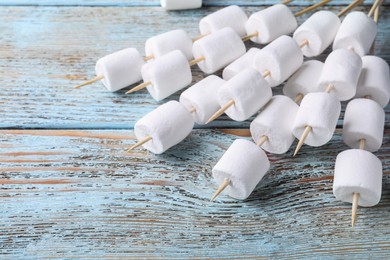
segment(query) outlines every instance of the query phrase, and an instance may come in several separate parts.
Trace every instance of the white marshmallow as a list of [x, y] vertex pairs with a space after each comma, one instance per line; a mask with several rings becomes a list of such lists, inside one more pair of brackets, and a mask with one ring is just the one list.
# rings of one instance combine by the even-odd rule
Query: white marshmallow
[[358, 206], [368, 207], [373, 206], [379, 203], [381, 197], [382, 185], [382, 179], [383, 173], [381, 161], [373, 154], [367, 151], [356, 149], [351, 149], [342, 152], [337, 156], [335, 166], [333, 189], [333, 193], [337, 199], [346, 202], [352, 203], [353, 197], [353, 193], [355, 192], [360, 194], [358, 202]]
[[198, 63], [199, 68], [204, 72], [208, 74], [213, 73], [229, 64], [233, 61], [241, 56], [246, 53], [246, 48], [243, 42], [237, 33], [230, 28], [226, 27], [227, 28], [222, 29], [204, 37], [194, 42], [193, 47], [193, 54], [196, 60], [197, 59], [203, 56], [206, 59]]
[[333, 50], [340, 49], [353, 49], [358, 55], [363, 56], [368, 53], [375, 39], [377, 32], [377, 25], [372, 18], [368, 17], [365, 13], [361, 12], [350, 12], [344, 19], [336, 35], [335, 39], [333, 43]]
[[253, 66], [253, 62], [257, 53], [261, 50], [257, 48], [252, 48], [248, 51], [242, 56], [227, 66], [223, 71], [223, 79], [228, 80], [240, 72], [248, 68], [252, 68]]
[[263, 135], [269, 138], [261, 147], [268, 152], [278, 154], [286, 153], [295, 139], [294, 135], [292, 133], [293, 124], [298, 110], [298, 105], [289, 98], [281, 95], [275, 95], [270, 101], [260, 112], [250, 125], [250, 130], [252, 137], [255, 142], [258, 142]]
[[252, 37], [251, 40], [256, 43], [265, 44], [270, 42], [282, 35], [286, 35], [292, 33], [297, 27], [297, 21], [294, 15], [291, 11], [286, 5], [281, 4], [277, 4], [252, 14], [249, 18], [245, 26], [246, 31], [247, 35], [249, 35], [257, 32], [259, 36]]
[[311, 16], [301, 25], [297, 29], [294, 33], [293, 37], [299, 45], [306, 40], [309, 41], [307, 45], [301, 48], [303, 53], [307, 57], [311, 57], [320, 55], [333, 41], [338, 30], [340, 26], [340, 20], [337, 15], [332, 12], [328, 11], [320, 11], [315, 13]]
[[291, 37], [287, 36], [281, 36], [275, 40], [262, 49], [256, 56], [254, 62], [254, 67], [262, 73], [268, 70], [272, 74], [265, 78], [272, 88], [273, 87], [277, 86], [287, 79], [289, 77], [302, 65], [303, 61], [303, 55], [299, 47], [296, 43]]
[[359, 148], [360, 139], [366, 139], [366, 144], [364, 149], [373, 152], [377, 151], [382, 146], [385, 118], [385, 113], [383, 109], [379, 104], [372, 100], [366, 99], [354, 99], [348, 103], [345, 112], [343, 126], [343, 138], [345, 143], [352, 148]]
[[230, 118], [236, 121], [244, 121], [260, 110], [272, 97], [272, 90], [259, 72], [252, 68], [250, 68], [241, 72], [222, 85], [218, 92], [218, 100], [221, 107], [233, 99], [235, 101], [234, 105], [230, 106], [225, 112]]
[[388, 104], [390, 97], [390, 75], [389, 66], [386, 61], [379, 57], [375, 56], [365, 56], [361, 58], [363, 62], [362, 69], [358, 83], [356, 97], [362, 97], [369, 96], [383, 107], [384, 107]]
[[148, 136], [152, 137], [152, 139], [143, 145], [144, 148], [156, 154], [161, 154], [171, 147], [177, 144], [190, 134], [194, 124], [192, 116], [183, 105], [176, 101], [169, 101], [150, 112], [138, 121], [137, 121], [133, 129], [138, 140], [141, 140]]
[[230, 180], [230, 183], [224, 191], [231, 197], [242, 200], [247, 198], [252, 192], [268, 170], [270, 166], [269, 161], [264, 151], [253, 143], [243, 139], [236, 139], [213, 168], [212, 171], [212, 176], [220, 186], [226, 178]]
[[307, 126], [312, 127], [312, 130], [306, 139], [304, 143], [311, 146], [320, 146], [325, 144], [332, 138], [341, 110], [341, 106], [340, 102], [334, 94], [322, 93], [308, 93], [303, 99], [299, 107], [293, 127], [293, 133], [295, 137], [299, 139]]
[[311, 60], [303, 63], [303, 65], [290, 77], [286, 83], [283, 88], [283, 93], [287, 96], [294, 100], [299, 93], [305, 95], [308, 93], [314, 92], [318, 92], [323, 91], [319, 89], [318, 80], [321, 74], [324, 65], [322, 62], [315, 60]]
[[220, 108], [218, 101], [217, 94], [219, 89], [226, 81], [214, 75], [210, 75], [197, 83], [183, 92], [180, 96], [180, 102], [189, 110], [195, 108], [195, 110], [192, 114], [194, 119], [196, 123], [201, 124], [205, 124], [210, 117]]
[[226, 7], [208, 15], [200, 20], [199, 27], [201, 35], [205, 35], [213, 33], [217, 31], [226, 27], [229, 27], [235, 31], [238, 35], [243, 36], [245, 35], [245, 25], [248, 19], [248, 18], [244, 11], [239, 7], [235, 5], [230, 6]]
[[[145, 50], [146, 56], [153, 56], [154, 58], [158, 58], [172, 51], [177, 50], [182, 51], [189, 61], [193, 58], [192, 51], [192, 47], [193, 43], [191, 37], [184, 30], [178, 29], [179, 30], [174, 30], [154, 36], [148, 39], [145, 43]], [[185, 0], [180, 2], [186, 2]]]
[[360, 56], [351, 51], [343, 49], [335, 50], [329, 54], [326, 60], [320, 77], [318, 83], [319, 86], [324, 92], [328, 86], [332, 84], [334, 88], [332, 91], [339, 99], [339, 100], [344, 101], [352, 98], [356, 94], [356, 90], [358, 81], [362, 66], [362, 61]]
[[144, 64], [144, 60], [141, 54], [134, 48], [128, 48], [113, 53], [109, 55], [103, 57], [98, 60], [96, 64], [95, 69], [96, 75], [103, 75], [104, 77], [101, 81], [107, 89], [113, 92], [119, 90], [135, 83], [142, 79], [141, 72], [141, 68]]
[[159, 101], [167, 97], [190, 84], [192, 81], [192, 76], [191, 69], [189, 65], [188, 61], [185, 56], [181, 51], [176, 50], [165, 55], [151, 62], [145, 64], [142, 68], [142, 75], [144, 82], [150, 81], [151, 85], [147, 86], [148, 91], [155, 100]]
[[202, 0], [184, 0], [186, 1], [180, 0], [160, 0], [160, 2], [161, 6], [167, 10], [175, 10], [192, 9], [196, 9], [201, 7], [202, 5]]

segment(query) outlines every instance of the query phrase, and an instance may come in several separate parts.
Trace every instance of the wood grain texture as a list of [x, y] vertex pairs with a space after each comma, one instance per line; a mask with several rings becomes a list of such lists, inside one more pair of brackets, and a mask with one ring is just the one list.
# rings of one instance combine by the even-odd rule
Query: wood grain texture
[[[386, 258], [390, 249], [390, 214], [390, 137], [387, 129], [383, 147], [378, 154], [384, 164], [383, 194], [380, 204], [371, 208], [360, 208], [356, 228], [350, 228], [350, 204], [336, 201], [332, 193], [333, 168], [336, 154], [348, 148], [342, 143], [340, 130], [328, 145], [318, 148], [304, 146], [299, 156], [291, 159], [292, 149], [285, 155], [268, 155], [271, 162], [271, 168], [252, 195], [246, 201], [237, 201], [222, 194], [214, 203], [208, 200], [217, 187], [211, 176], [211, 168], [237, 136], [219, 131], [202, 129], [196, 130], [180, 144], [161, 155], [150, 154], [141, 149], [127, 155], [123, 150], [135, 141], [131, 131], [105, 131], [43, 130], [39, 131], [9, 130], [0, 130], [0, 196], [2, 200], [0, 228], [0, 253], [4, 258], [21, 259], [70, 258], [103, 259], [124, 257], [169, 258], [199, 258], [228, 257], [241, 259], [270, 257], [296, 259], [341, 258], [347, 255], [351, 258]], [[246, 134], [241, 130], [227, 130], [231, 133]]]
[[[10, 7], [0, 7], [0, 15], [7, 23], [0, 23], [0, 44], [0, 85], [1, 89], [0, 98], [0, 128], [99, 129], [131, 129], [138, 119], [167, 100], [155, 102], [145, 89], [136, 94], [124, 95], [125, 90], [115, 93], [110, 93], [99, 83], [76, 90], [71, 87], [94, 76], [94, 67], [96, 59], [117, 50], [132, 46], [138, 48], [142, 53], [144, 41], [151, 36], [176, 28], [183, 28], [193, 36], [197, 35], [198, 20], [205, 15], [218, 9], [217, 7], [181, 12], [166, 12], [158, 8], [132, 7]], [[377, 43], [377, 53], [390, 63], [390, 28], [388, 7], [382, 11]], [[248, 122], [241, 123], [233, 122], [225, 116], [206, 127], [231, 127], [244, 128], [249, 126]], [[196, 68], [193, 69], [194, 83], [206, 76]], [[259, 7], [245, 7], [248, 14], [260, 9]], [[301, 23], [310, 14], [298, 18]], [[276, 87], [274, 93], [281, 93], [281, 87]], [[178, 100], [179, 92], [170, 98]], [[340, 10], [340, 7], [330, 7], [331, 10]], [[387, 123], [390, 120], [387, 106]], [[322, 55], [319, 59], [324, 60], [327, 55]], [[294, 12], [301, 7], [293, 7]]]

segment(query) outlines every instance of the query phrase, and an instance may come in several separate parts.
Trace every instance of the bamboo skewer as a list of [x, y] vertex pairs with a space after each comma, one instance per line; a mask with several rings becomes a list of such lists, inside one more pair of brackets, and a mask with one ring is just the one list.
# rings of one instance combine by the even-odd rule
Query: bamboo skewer
[[103, 75], [99, 75], [94, 78], [90, 80], [88, 80], [80, 84], [75, 86], [75, 87], [73, 88], [78, 89], [84, 86], [89, 85], [93, 83], [103, 79], [104, 77]]
[[296, 18], [297, 17], [300, 16], [315, 9], [328, 3], [332, 1], [333, 0], [324, 0], [318, 3], [308, 7], [294, 14]]
[[342, 16], [357, 6], [363, 3], [365, 1], [363, 0], [356, 0], [352, 2], [348, 5], [348, 6], [338, 13], [337, 16], [340, 17]]

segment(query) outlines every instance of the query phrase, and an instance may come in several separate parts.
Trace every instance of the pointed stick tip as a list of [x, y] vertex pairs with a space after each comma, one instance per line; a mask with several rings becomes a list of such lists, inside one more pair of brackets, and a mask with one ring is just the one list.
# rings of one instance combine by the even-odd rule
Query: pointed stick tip
[[211, 198], [210, 201], [213, 201], [222, 191], [226, 189], [227, 186], [231, 183], [230, 179], [226, 178], [225, 178], [223, 182], [221, 184], [217, 190]]

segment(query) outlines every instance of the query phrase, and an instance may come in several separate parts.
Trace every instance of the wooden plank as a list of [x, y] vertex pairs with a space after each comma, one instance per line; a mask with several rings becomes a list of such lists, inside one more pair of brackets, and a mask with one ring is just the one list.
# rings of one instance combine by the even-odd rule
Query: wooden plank
[[[97, 58], [132, 45], [142, 51], [145, 39], [162, 32], [179, 27], [185, 29], [193, 36], [197, 36], [197, 25], [200, 18], [219, 8], [207, 8], [185, 12], [166, 12], [158, 8], [123, 7], [4, 7], [0, 10], [0, 17], [8, 23], [0, 23], [2, 49], [0, 51], [0, 118], [0, 128], [59, 128], [114, 129], [132, 128], [137, 120], [150, 111], [167, 100], [156, 102], [149, 95], [146, 90], [130, 95], [125, 95], [123, 90], [118, 93], [108, 93], [100, 83], [74, 91], [71, 86], [94, 76], [94, 65]], [[377, 53], [390, 62], [389, 28], [390, 15], [386, 8], [382, 13], [377, 43]], [[207, 127], [247, 127], [248, 123], [237, 123], [224, 117]], [[195, 83], [206, 76], [196, 68], [193, 71]], [[254, 12], [259, 7], [248, 7], [244, 9], [249, 13]], [[281, 87], [276, 87], [274, 93], [281, 93]], [[387, 107], [387, 122], [389, 122], [389, 107]], [[299, 18], [300, 23], [309, 16]], [[177, 99], [180, 92], [170, 99]], [[322, 55], [319, 59], [324, 60], [326, 55]], [[331, 8], [331, 10], [338, 10], [341, 8]], [[300, 8], [294, 7], [294, 12]]]
[[78, 258], [88, 259], [129, 258], [200, 258], [227, 257], [244, 259], [265, 257], [297, 259], [340, 258], [387, 258], [390, 250], [389, 236], [390, 232], [390, 130], [386, 130], [383, 148], [377, 153], [384, 165], [383, 192], [379, 205], [369, 208], [360, 208], [356, 228], [350, 228], [350, 204], [336, 201], [332, 193], [333, 168], [336, 154], [348, 148], [343, 144], [339, 130], [330, 143], [320, 148], [304, 146], [298, 157], [292, 158], [292, 149], [285, 155], [268, 155], [272, 166], [253, 194], [246, 201], [237, 201], [222, 194], [214, 203], [208, 200], [217, 187], [211, 176], [211, 168], [237, 136], [232, 134], [246, 135], [244, 130], [230, 130], [228, 135], [216, 130], [196, 130], [185, 141], [161, 155], [153, 155], [139, 149], [128, 155], [123, 150], [134, 142], [133, 133], [126, 131], [48, 131], [2, 130], [0, 134], [0, 196], [2, 201], [0, 209], [0, 256], [10, 259]]

